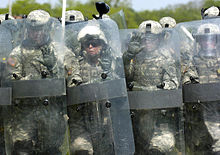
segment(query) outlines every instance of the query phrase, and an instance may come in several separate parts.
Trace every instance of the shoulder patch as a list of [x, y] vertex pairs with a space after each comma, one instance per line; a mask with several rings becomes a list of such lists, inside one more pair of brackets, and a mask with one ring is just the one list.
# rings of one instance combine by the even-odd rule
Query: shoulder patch
[[15, 67], [16, 63], [16, 60], [10, 57], [9, 59], [8, 57], [8, 61], [7, 61], [10, 66]]

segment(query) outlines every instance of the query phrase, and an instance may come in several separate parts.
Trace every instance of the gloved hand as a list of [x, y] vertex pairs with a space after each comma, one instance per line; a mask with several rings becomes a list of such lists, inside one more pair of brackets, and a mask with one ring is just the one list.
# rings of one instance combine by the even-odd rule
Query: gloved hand
[[196, 84], [199, 83], [198, 80], [199, 79], [191, 76], [190, 75], [190, 79], [192, 84]]
[[43, 61], [40, 61], [40, 63], [41, 63], [45, 66], [46, 66], [49, 71], [52, 70], [55, 65], [57, 61], [57, 57], [56, 59], [55, 54], [53, 50], [53, 49], [47, 46], [42, 47], [41, 49], [43, 56]]
[[162, 89], [165, 87], [165, 83], [161, 83], [160, 85], [157, 85], [157, 88]]
[[132, 59], [139, 53], [144, 49], [144, 46], [141, 46], [139, 42], [133, 41], [135, 42], [130, 42], [128, 46], [128, 51], [127, 52], [128, 56]]

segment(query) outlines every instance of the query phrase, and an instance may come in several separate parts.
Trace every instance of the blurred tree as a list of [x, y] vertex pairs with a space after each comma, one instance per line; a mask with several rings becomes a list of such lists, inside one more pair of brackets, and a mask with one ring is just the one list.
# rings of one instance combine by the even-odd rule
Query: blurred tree
[[[196, 0], [186, 3], [188, 4], [171, 5], [166, 7], [159, 10], [151, 10], [153, 11], [146, 10], [137, 12], [133, 10], [131, 4], [131, 0], [103, 0], [112, 7], [110, 10], [109, 15], [114, 14], [119, 11], [123, 10], [125, 15], [126, 21], [128, 28], [137, 28], [140, 23], [145, 20], [154, 20], [158, 21], [161, 18], [165, 16], [170, 16], [176, 19], [177, 23], [182, 22], [188, 21], [197, 20], [201, 19], [200, 11], [202, 7], [206, 8], [214, 5], [216, 6], [220, 6], [220, 1], [208, 0]], [[13, 15], [20, 15], [27, 14], [31, 11], [35, 9], [42, 9], [47, 11], [54, 17], [61, 17], [62, 9], [62, 0], [58, 0], [58, 1], [54, 7], [52, 7], [49, 0], [48, 3], [40, 4], [35, 1], [37, 0], [17, 0], [13, 2], [12, 7]], [[95, 7], [95, 2], [99, 0], [88, 0], [84, 4], [77, 0], [67, 0], [67, 10], [78, 10], [82, 12], [85, 17], [92, 19], [92, 14], [98, 14]], [[0, 13], [7, 13], [9, 9], [5, 8], [0, 8]]]

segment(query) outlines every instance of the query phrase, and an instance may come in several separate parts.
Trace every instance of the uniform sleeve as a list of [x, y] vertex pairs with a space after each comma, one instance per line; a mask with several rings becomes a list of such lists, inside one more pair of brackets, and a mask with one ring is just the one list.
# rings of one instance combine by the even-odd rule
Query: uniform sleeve
[[64, 63], [65, 72], [65, 76], [67, 81], [67, 86], [70, 87], [74, 86], [80, 83], [81, 81], [82, 83], [82, 80], [80, 76], [80, 68], [78, 60], [75, 56], [76, 55], [67, 48], [65, 48]]
[[192, 56], [194, 45], [193, 47], [193, 42], [183, 42], [180, 47], [181, 53], [180, 51], [181, 61], [181, 74], [182, 84], [187, 84], [191, 83], [191, 79], [193, 78], [194, 79], [198, 82], [198, 74], [196, 70], [195, 65], [194, 65]]
[[164, 56], [164, 65], [162, 66], [163, 68], [163, 72], [162, 76], [163, 74], [162, 83], [164, 83], [165, 84], [163, 88], [164, 89], [169, 90], [173, 89], [177, 89], [179, 85], [178, 76], [178, 74], [177, 69], [178, 69], [174, 59], [169, 52], [169, 50], [164, 51], [166, 52], [162, 52], [166, 54], [162, 55]]
[[9, 56], [7, 62], [7, 77], [5, 78], [12, 80], [18, 80], [22, 79], [22, 58], [21, 54], [20, 50], [21, 52], [20, 48], [15, 48]]

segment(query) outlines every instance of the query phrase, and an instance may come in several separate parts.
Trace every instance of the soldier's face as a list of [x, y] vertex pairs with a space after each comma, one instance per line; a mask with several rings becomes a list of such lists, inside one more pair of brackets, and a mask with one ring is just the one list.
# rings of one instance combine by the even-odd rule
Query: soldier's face
[[45, 33], [43, 30], [32, 29], [28, 29], [28, 38], [30, 39], [38, 44], [40, 44], [43, 40]]
[[203, 50], [211, 50], [216, 48], [216, 42], [211, 40], [207, 41], [203, 40], [204, 41], [201, 41], [200, 45]]
[[145, 45], [145, 50], [148, 51], [152, 51], [156, 49], [158, 45], [159, 41], [159, 39], [157, 38], [146, 38], [145, 43], [144, 41]]
[[100, 52], [102, 48], [100, 40], [91, 40], [87, 42], [86, 42], [84, 46], [85, 50], [87, 53], [88, 54], [92, 56], [98, 55]]

